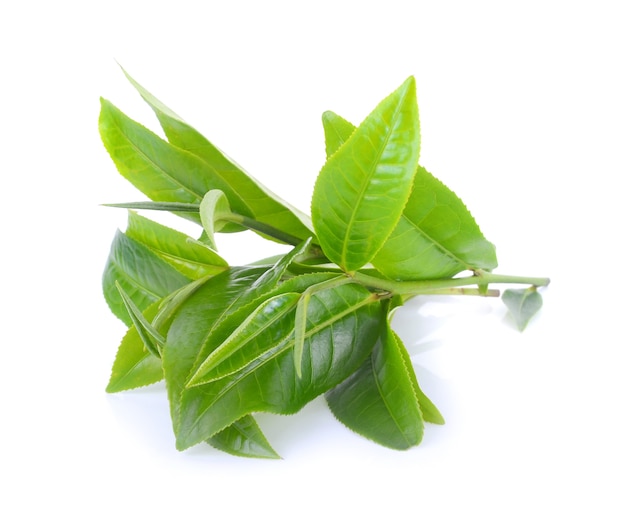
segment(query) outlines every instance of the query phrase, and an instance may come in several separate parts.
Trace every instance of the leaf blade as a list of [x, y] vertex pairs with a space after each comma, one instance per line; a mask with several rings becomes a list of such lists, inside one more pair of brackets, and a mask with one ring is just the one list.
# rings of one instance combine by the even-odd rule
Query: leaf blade
[[524, 330], [532, 317], [541, 309], [543, 302], [541, 295], [534, 287], [523, 289], [507, 289], [502, 295], [502, 300], [507, 307], [517, 326], [520, 331]]
[[[309, 217], [276, 195], [247, 173], [196, 130], [136, 81], [122, 68], [125, 76], [155, 113], [170, 143], [197, 156], [216, 176], [228, 182], [250, 209], [248, 216], [279, 229], [303, 241], [313, 235], [313, 228]], [[224, 191], [232, 206], [233, 202], [231, 194], [221, 187], [216, 187]], [[238, 208], [233, 206], [233, 210], [240, 214], [244, 214]]]
[[387, 321], [380, 341], [364, 364], [346, 380], [326, 393], [325, 397], [333, 414], [350, 429], [384, 446], [399, 450], [405, 450], [420, 443], [424, 433], [424, 420], [415, 388], [416, 381], [407, 353]]
[[[357, 368], [369, 353], [380, 323], [380, 303], [368, 291], [355, 284], [348, 284], [336, 288], [323, 291], [313, 297], [309, 305], [310, 332], [305, 342], [302, 380], [296, 376], [293, 354], [293, 344], [281, 339], [277, 346], [275, 336], [266, 336], [255, 340], [253, 345], [268, 350], [236, 373], [213, 382], [185, 390], [181, 404], [181, 420], [177, 433], [177, 449], [185, 449], [212, 436], [244, 415], [257, 411], [267, 411], [279, 413], [294, 413], [308, 402], [339, 382]], [[168, 346], [176, 347], [180, 333], [174, 324], [168, 336]]]
[[378, 106], [326, 162], [316, 181], [312, 202], [312, 215], [313, 223], [321, 245], [326, 255], [346, 272], [355, 271], [370, 261], [378, 251], [397, 223], [410, 192], [419, 156], [420, 137], [414, 79], [410, 77], [402, 86], [381, 102]]
[[226, 261], [213, 250], [183, 233], [160, 224], [129, 210], [128, 224], [125, 234], [130, 238], [142, 244], [179, 272], [191, 280], [195, 280], [208, 275], [214, 275], [224, 270], [228, 265]]

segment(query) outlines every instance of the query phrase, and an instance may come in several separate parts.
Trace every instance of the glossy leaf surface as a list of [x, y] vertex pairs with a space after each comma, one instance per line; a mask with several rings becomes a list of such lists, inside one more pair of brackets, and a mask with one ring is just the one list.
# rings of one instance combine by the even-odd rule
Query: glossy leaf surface
[[407, 280], [430, 279], [450, 277], [464, 270], [480, 269], [489, 271], [498, 266], [494, 246], [485, 239], [474, 219], [463, 203], [454, 193], [421, 166], [416, 173], [413, 189], [400, 219], [394, 230], [372, 262], [378, 270], [390, 278]]
[[126, 236], [146, 246], [162, 260], [190, 279], [194, 280], [209, 275], [214, 275], [226, 269], [228, 265], [226, 261], [214, 251], [185, 234], [160, 224], [133, 212], [129, 212], [128, 226], [125, 232]]
[[519, 330], [523, 331], [532, 317], [539, 311], [542, 306], [543, 301], [539, 292], [534, 288], [528, 288], [526, 289], [507, 289], [502, 295], [502, 299], [512, 316]]
[[[373, 259], [373, 265], [389, 278], [401, 280], [414, 280], [450, 277], [463, 270], [474, 269], [493, 270], [497, 265], [495, 247], [484, 238], [476, 222], [461, 200], [449, 189], [420, 165], [417, 169], [409, 199], [394, 230]], [[333, 112], [325, 112], [323, 120], [327, 152], [331, 155], [348, 139], [355, 128], [352, 124]]]
[[326, 393], [326, 399], [333, 414], [350, 429], [385, 446], [396, 449], [406, 449], [418, 444], [423, 437], [424, 422], [416, 390], [416, 381], [408, 355], [387, 323], [379, 341], [372, 353], [360, 368], [341, 384]]
[[[213, 435], [243, 416], [256, 411], [265, 411], [279, 413], [293, 413], [317, 396], [323, 393], [352, 373], [370, 353], [380, 326], [380, 304], [372, 294], [355, 283], [320, 292], [312, 298], [309, 305], [310, 328], [305, 339], [302, 379], [296, 377], [293, 355], [293, 343], [271, 332], [262, 334], [250, 344], [264, 352], [243, 368], [228, 376], [210, 383], [188, 389], [182, 394], [179, 426], [177, 430], [177, 445], [179, 449], [185, 449]], [[170, 330], [166, 347], [183, 355], [191, 355], [202, 338], [189, 339], [190, 328], [177, 329], [175, 321]], [[178, 320], [196, 318], [205, 310], [203, 302], [188, 303]]]
[[419, 156], [420, 137], [414, 79], [411, 77], [391, 95], [382, 101], [336, 152], [328, 158], [316, 181], [312, 202], [312, 218], [319, 241], [327, 257], [347, 272], [356, 270], [371, 261], [392, 231], [399, 219], [410, 192]]
[[[220, 177], [216, 177], [199, 158], [188, 152], [172, 145], [130, 118], [109, 102], [102, 99], [99, 125], [102, 141], [120, 173], [144, 194], [154, 201], [192, 203], [199, 204], [206, 192], [215, 188], [225, 191], [230, 191], [229, 185]], [[229, 198], [232, 207], [242, 214], [250, 216], [251, 212], [237, 193], [230, 193]], [[194, 213], [180, 213], [185, 217], [199, 223], [199, 215]]]
[[189, 279], [163, 260], [158, 257], [148, 248], [122, 233], [118, 231], [113, 241], [103, 275], [103, 290], [105, 298], [113, 313], [129, 326], [132, 322], [115, 284], [117, 281], [135, 305], [142, 311], [154, 302], [189, 283]]
[[[144, 88], [125, 72], [128, 79], [154, 111], [170, 143], [189, 152], [201, 160], [211, 172], [213, 178], [218, 178], [227, 184], [227, 188], [220, 184], [210, 187], [222, 190], [226, 195], [234, 211], [251, 217], [281, 230], [301, 240], [305, 240], [314, 234], [310, 218], [280, 198], [269, 190], [238, 166], [196, 130]], [[233, 199], [234, 194], [248, 206], [248, 215], [238, 207], [238, 200]]]
[[274, 450], [266, 439], [256, 421], [249, 415], [243, 417], [225, 429], [208, 439], [207, 442], [214, 447], [231, 454], [243, 457], [247, 457], [273, 459], [280, 459], [280, 457]]

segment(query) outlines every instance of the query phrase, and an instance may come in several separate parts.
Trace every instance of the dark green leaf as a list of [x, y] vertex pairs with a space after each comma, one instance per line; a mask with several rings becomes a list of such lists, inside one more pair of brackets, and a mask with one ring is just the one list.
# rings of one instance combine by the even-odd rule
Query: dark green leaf
[[411, 77], [391, 95], [383, 100], [336, 152], [327, 160], [316, 181], [312, 202], [312, 218], [319, 241], [327, 257], [347, 272], [356, 270], [371, 261], [391, 233], [399, 219], [410, 192], [419, 156], [420, 138], [414, 79]]
[[[293, 355], [293, 341], [273, 332], [263, 333], [249, 345], [265, 352], [255, 354], [257, 358], [235, 373], [211, 383], [185, 390], [182, 395], [179, 426], [177, 430], [177, 448], [185, 449], [210, 437], [243, 416], [256, 411], [266, 411], [278, 413], [292, 413], [302, 408], [305, 404], [334, 386], [352, 373], [370, 353], [380, 330], [381, 308], [377, 297], [356, 284], [348, 284], [332, 289], [325, 290], [312, 297], [309, 306], [309, 327], [306, 334], [303, 358], [302, 378], [297, 378]], [[188, 305], [190, 311], [182, 311], [169, 332], [166, 349], [175, 350], [182, 355], [192, 354], [198, 343], [189, 342], [188, 333], [205, 331], [204, 324], [193, 329], [181, 321], [198, 317], [198, 305]], [[182, 328], [176, 327], [180, 320]]]
[[352, 430], [387, 447], [397, 449], [406, 449], [418, 444], [422, 439], [424, 427], [422, 414], [416, 390], [417, 382], [407, 353], [399, 339], [386, 323], [379, 342], [369, 357], [360, 368], [341, 384], [327, 392], [326, 396], [330, 409], [337, 418]]
[[280, 459], [280, 457], [273, 449], [263, 434], [257, 423], [250, 415], [243, 417], [225, 429], [219, 432], [206, 441], [214, 447], [231, 454], [244, 457], [275, 459]]
[[512, 316], [519, 330], [523, 331], [532, 317], [539, 311], [543, 303], [541, 295], [534, 287], [524, 289], [510, 289], [505, 291], [502, 295], [502, 299]]

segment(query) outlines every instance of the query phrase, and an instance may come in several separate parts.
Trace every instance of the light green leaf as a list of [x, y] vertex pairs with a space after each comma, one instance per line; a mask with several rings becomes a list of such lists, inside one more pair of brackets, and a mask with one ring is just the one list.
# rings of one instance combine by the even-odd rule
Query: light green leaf
[[420, 443], [424, 429], [424, 421], [416, 389], [417, 383], [408, 354], [400, 340], [391, 329], [387, 322], [380, 341], [364, 364], [346, 380], [326, 393], [326, 399], [333, 414], [343, 423], [354, 431], [389, 448], [404, 450]]
[[383, 100], [337, 151], [327, 160], [316, 181], [312, 202], [312, 219], [319, 241], [327, 257], [347, 272], [355, 271], [371, 261], [392, 231], [399, 219], [410, 192], [419, 156], [420, 141], [418, 115], [414, 80], [411, 76], [400, 88]]
[[209, 438], [207, 442], [214, 447], [233, 455], [245, 457], [272, 459], [280, 459], [280, 457], [273, 449], [263, 434], [257, 423], [250, 415], [243, 417], [222, 431]]
[[[221, 189], [226, 195], [232, 208], [235, 212], [272, 226], [300, 240], [314, 236], [310, 218], [277, 196], [247, 173], [180, 117], [138, 83], [124, 71], [127, 78], [154, 111], [170, 143], [189, 152], [201, 160], [212, 173], [212, 177], [221, 179], [227, 183], [229, 190], [217, 184], [210, 188]], [[233, 198], [234, 192], [249, 208], [249, 213], [242, 212]]]
[[[130, 118], [109, 102], [102, 98], [99, 123], [100, 135], [119, 172], [136, 187], [153, 201], [193, 203], [199, 204], [206, 193], [212, 189], [220, 189], [226, 192], [233, 209], [244, 215], [251, 215], [250, 210], [239, 195], [233, 191], [224, 179], [215, 175], [202, 161], [192, 154], [172, 145]], [[183, 216], [200, 224], [198, 213], [179, 213]]]
[[463, 270], [480, 269], [490, 271], [497, 266], [495, 247], [484, 238], [476, 222], [461, 200], [454, 193], [421, 166], [416, 173], [413, 189], [400, 219], [394, 230], [372, 262], [378, 270], [390, 278], [408, 280], [433, 279], [451, 277]]
[[[131, 326], [122, 340], [113, 365], [110, 379], [106, 391], [112, 393], [143, 387], [157, 382], [163, 379], [163, 373], [160, 359], [147, 351], [141, 338], [135, 326]], [[144, 316], [150, 321], [157, 311], [159, 302], [157, 301], [144, 312]]]
[[[478, 269], [490, 271], [497, 266], [495, 247], [484, 238], [476, 222], [461, 200], [441, 182], [420, 165], [416, 172], [411, 193], [397, 225], [372, 261], [376, 268], [390, 278], [401, 280], [415, 280], [451, 277], [463, 270]], [[354, 129], [353, 125], [333, 112], [325, 112], [323, 120], [327, 151], [330, 155], [348, 139]]]
[[224, 218], [228, 217], [231, 213], [230, 205], [226, 196], [221, 190], [212, 190], [206, 193], [200, 205], [200, 214], [202, 225], [210, 246], [216, 249], [216, 245], [214, 237], [214, 233], [222, 229], [227, 222]]
[[331, 157], [347, 140], [351, 136], [355, 129], [354, 125], [333, 112], [327, 111], [322, 114], [322, 120], [325, 136], [326, 153], [327, 157]]
[[228, 267], [227, 262], [213, 250], [182, 233], [141, 216], [129, 210], [128, 226], [125, 233], [129, 237], [146, 246], [161, 259], [173, 267], [182, 274], [193, 280], [209, 275], [215, 275]]
[[161, 259], [147, 247], [118, 231], [113, 241], [103, 275], [103, 290], [105, 298], [112, 312], [130, 327], [132, 321], [126, 309], [115, 284], [117, 281], [141, 312], [154, 302], [161, 299], [190, 282], [188, 278]]
[[159, 346], [163, 346], [165, 341], [162, 335], [156, 331], [143, 315], [139, 309], [132, 301], [117, 281], [116, 283], [117, 289], [132, 321], [147, 351], [155, 356], [160, 358]]
[[[293, 340], [285, 338], [292, 328], [287, 328], [279, 335], [272, 331], [263, 332], [248, 346], [267, 351], [261, 354], [254, 352], [257, 358], [233, 374], [210, 383], [187, 389], [182, 393], [179, 425], [177, 429], [177, 448], [184, 449], [205, 440], [245, 415], [258, 411], [281, 413], [292, 413], [302, 408], [305, 404], [343, 380], [359, 366], [370, 352], [380, 329], [381, 307], [377, 297], [357, 284], [347, 284], [342, 286], [325, 290], [312, 297], [309, 306], [309, 327], [305, 336], [302, 378], [296, 376], [293, 354]], [[198, 297], [197, 302], [185, 304], [168, 334], [166, 349], [182, 355], [193, 354], [192, 348], [198, 345], [189, 341], [189, 334], [206, 332], [204, 325], [188, 326], [181, 321], [191, 319], [200, 320], [204, 308]]]
[[543, 301], [539, 292], [534, 287], [523, 289], [507, 289], [502, 295], [502, 299], [512, 316], [519, 330], [523, 331], [532, 317], [541, 309]]

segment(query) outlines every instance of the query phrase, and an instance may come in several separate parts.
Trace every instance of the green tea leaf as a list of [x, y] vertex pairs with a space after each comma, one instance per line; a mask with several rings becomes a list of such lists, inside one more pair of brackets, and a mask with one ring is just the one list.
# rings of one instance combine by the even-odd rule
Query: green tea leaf
[[[265, 267], [255, 267], [249, 268], [233, 267], [207, 280], [180, 305], [168, 333], [162, 355], [163, 367], [170, 404], [170, 410], [175, 432], [179, 426], [180, 414], [180, 399], [190, 374], [197, 360], [204, 360], [198, 356], [203, 349], [205, 341], [215, 325], [226, 316], [228, 312], [234, 311], [246, 296], [253, 294], [254, 290], [251, 286], [269, 269]], [[172, 342], [177, 343], [173, 347]]]
[[[213, 178], [201, 161], [191, 154], [170, 144], [127, 116], [107, 100], [101, 99], [101, 109], [99, 123], [100, 134], [105, 147], [113, 160], [120, 174], [153, 201], [192, 203], [199, 204], [206, 192], [214, 188], [228, 187], [224, 182]], [[238, 196], [234, 195], [231, 200], [232, 204], [237, 206], [241, 213], [250, 214], [249, 210]], [[194, 213], [181, 213], [181, 215], [200, 224], [199, 215]]]
[[408, 354], [399, 339], [391, 329], [387, 322], [382, 332], [380, 341], [364, 364], [346, 380], [326, 393], [326, 399], [333, 414], [343, 423], [354, 431], [387, 447], [403, 450], [420, 443], [424, 429], [424, 420], [415, 388], [417, 383]]
[[461, 200], [454, 193], [421, 166], [416, 173], [413, 189], [400, 219], [394, 230], [372, 262], [378, 270], [390, 278], [406, 280], [432, 279], [450, 277], [464, 270], [480, 269], [489, 271], [498, 266], [494, 246], [484, 238], [476, 222]]
[[272, 459], [280, 459], [280, 457], [273, 449], [263, 434], [257, 423], [250, 415], [243, 417], [225, 429], [219, 432], [206, 441], [214, 447], [233, 455], [245, 457]]
[[[143, 342], [135, 326], [131, 326], [122, 340], [113, 365], [110, 379], [105, 391], [113, 393], [145, 386], [158, 382], [163, 379], [163, 372], [160, 359], [146, 350]], [[157, 311], [159, 302], [155, 302], [144, 312], [144, 316], [150, 321]]]
[[156, 255], [149, 248], [118, 231], [113, 241], [103, 275], [103, 290], [105, 298], [112, 312], [129, 326], [132, 322], [115, 284], [117, 281], [141, 312], [154, 302], [161, 299], [190, 282], [190, 280]]
[[191, 280], [195, 280], [208, 275], [214, 275], [226, 269], [228, 265], [226, 261], [214, 251], [205, 245], [182, 233], [141, 216], [129, 210], [128, 226], [125, 232], [126, 236], [144, 245], [164, 261]]
[[[128, 73], [124, 71], [127, 78], [154, 111], [170, 143], [197, 156], [211, 172], [213, 178], [218, 178], [225, 182], [229, 188], [219, 185], [211, 187], [222, 190], [226, 195], [234, 211], [272, 226], [300, 240], [314, 236], [310, 218], [274, 194], [245, 172], [203, 136], [133, 79]], [[243, 212], [237, 205], [237, 201], [232, 199], [235, 193], [249, 208], [249, 213]]]
[[331, 157], [347, 140], [352, 134], [356, 127], [351, 123], [344, 119], [340, 116], [330, 111], [325, 111], [322, 116], [322, 120], [325, 136], [326, 153], [327, 157]]
[[[265, 411], [279, 413], [292, 413], [302, 408], [305, 404], [326, 391], [351, 374], [369, 354], [380, 330], [381, 310], [377, 297], [357, 284], [347, 284], [336, 288], [324, 290], [312, 297], [309, 306], [309, 328], [305, 337], [302, 378], [296, 376], [293, 354], [293, 339], [286, 339], [289, 328], [278, 336], [274, 331], [262, 332], [249, 346], [266, 351], [262, 354], [254, 353], [258, 358], [233, 374], [213, 382], [184, 390], [181, 400], [180, 423], [177, 432], [177, 448], [185, 449], [210, 437], [243, 416], [256, 411]], [[196, 304], [187, 312], [181, 311], [181, 315], [173, 324], [169, 333], [166, 349], [176, 350], [183, 355], [192, 354], [188, 333], [201, 331], [200, 327], [179, 329], [176, 322], [198, 317]]]
[[[395, 228], [371, 262], [389, 278], [400, 280], [414, 280], [450, 277], [464, 270], [474, 269], [491, 270], [497, 267], [495, 247], [484, 238], [476, 222], [461, 200], [449, 189], [420, 165], [417, 169], [409, 199]], [[333, 112], [325, 112], [323, 120], [327, 151], [330, 155], [346, 141], [355, 129], [353, 125]]]
[[519, 330], [523, 331], [532, 317], [541, 309], [543, 301], [539, 292], [533, 287], [525, 289], [507, 289], [502, 295], [502, 299], [512, 316]]
[[216, 245], [214, 237], [214, 233], [224, 227], [227, 221], [223, 220], [231, 214], [231, 210], [226, 196], [221, 190], [210, 190], [204, 197], [200, 205], [200, 215], [203, 228], [206, 235], [209, 241], [209, 245], [215, 249]]
[[156, 331], [146, 319], [136, 305], [135, 306], [130, 298], [117, 281], [116, 286], [136, 330], [144, 344], [145, 348], [156, 357], [160, 357], [159, 346], [165, 345], [163, 336]]
[[399, 219], [410, 192], [419, 157], [420, 138], [414, 78], [410, 77], [402, 86], [380, 103], [377, 107], [331, 157], [327, 160], [316, 181], [312, 202], [312, 217], [314, 226], [323, 250], [327, 257], [347, 272], [355, 271], [371, 261], [391, 233]]

